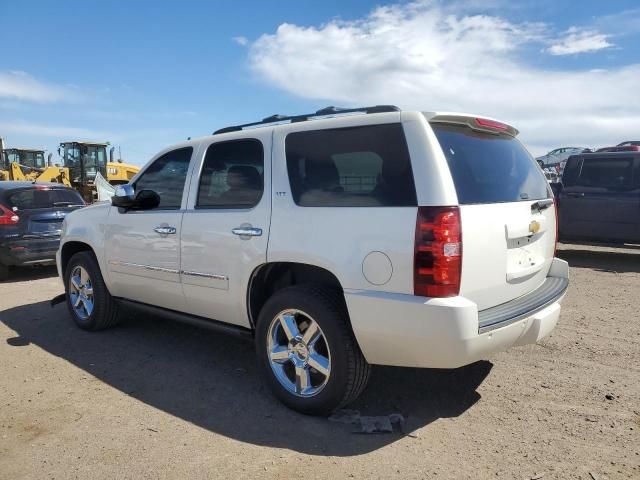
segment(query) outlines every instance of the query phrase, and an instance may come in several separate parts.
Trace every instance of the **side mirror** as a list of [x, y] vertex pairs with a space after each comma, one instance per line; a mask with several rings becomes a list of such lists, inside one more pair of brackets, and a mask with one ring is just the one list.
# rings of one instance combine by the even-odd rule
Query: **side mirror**
[[112, 205], [116, 207], [129, 209], [134, 205], [136, 198], [135, 192], [133, 186], [129, 184], [121, 185], [116, 187], [114, 194], [111, 199]]
[[148, 210], [153, 209], [159, 206], [160, 202], [160, 197], [156, 192], [152, 190], [145, 189], [139, 191], [135, 197], [134, 206], [131, 208], [141, 210]]
[[126, 184], [117, 186], [114, 194], [111, 198], [112, 205], [116, 207], [125, 209], [125, 211], [130, 210], [150, 210], [159, 206], [160, 202], [160, 197], [155, 191], [147, 189], [140, 190], [136, 195], [134, 188], [131, 184]]

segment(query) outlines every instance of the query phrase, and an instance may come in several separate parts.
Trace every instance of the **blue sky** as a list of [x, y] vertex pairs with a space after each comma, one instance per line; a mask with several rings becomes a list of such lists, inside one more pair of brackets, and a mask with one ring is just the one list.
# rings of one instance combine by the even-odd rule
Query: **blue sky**
[[640, 6], [636, 1], [582, 2], [556, 1], [519, 2], [464, 0], [449, 2], [425, 1], [412, 2], [318, 1], [173, 2], [23, 1], [1, 0], [0, 57], [0, 133], [9, 145], [43, 147], [53, 152], [63, 139], [108, 140], [121, 147], [124, 160], [142, 165], [162, 147], [193, 136], [205, 135], [222, 126], [259, 119], [274, 113], [301, 113], [332, 104], [395, 103], [406, 109], [471, 111], [504, 119], [520, 129], [523, 140], [535, 154], [564, 145], [597, 146], [640, 138]]

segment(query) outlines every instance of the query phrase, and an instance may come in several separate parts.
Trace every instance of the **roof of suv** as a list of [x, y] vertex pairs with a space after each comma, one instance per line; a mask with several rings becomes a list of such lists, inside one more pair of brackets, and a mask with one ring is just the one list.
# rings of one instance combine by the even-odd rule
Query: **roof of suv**
[[[347, 116], [375, 115], [393, 113], [403, 113], [399, 107], [392, 105], [375, 105], [375, 106], [352, 108], [344, 108], [329, 106], [312, 113], [290, 116], [277, 114], [265, 118], [259, 121], [225, 127], [214, 131], [213, 135], [242, 131], [262, 127], [276, 127], [309, 121], [324, 121], [333, 120]], [[475, 129], [484, 130], [488, 129], [494, 132], [498, 130], [513, 136], [517, 136], [519, 131], [512, 126], [490, 117], [456, 112], [436, 112], [418, 111], [414, 113], [423, 114], [428, 122], [465, 124]]]
[[422, 111], [417, 110], [403, 111], [392, 105], [378, 105], [374, 106], [344, 109], [332, 106], [321, 109], [313, 113], [293, 116], [273, 115], [260, 121], [226, 127], [218, 129], [210, 135], [190, 138], [185, 141], [166, 146], [152, 157], [146, 165], [163, 154], [177, 148], [192, 147], [201, 142], [211, 141], [212, 137], [231, 135], [229, 138], [237, 139], [240, 132], [248, 136], [252, 135], [251, 132], [264, 128], [281, 129], [288, 129], [293, 125], [301, 124], [309, 121], [314, 123], [319, 122], [318, 128], [327, 128], [327, 124], [335, 123], [339, 125], [335, 128], [347, 127], [350, 119], [360, 124], [366, 118], [399, 118], [412, 115], [422, 116], [428, 123], [437, 123], [465, 125], [477, 130], [492, 133], [503, 133], [515, 137], [520, 132], [512, 126], [494, 118], [487, 116], [467, 113]]

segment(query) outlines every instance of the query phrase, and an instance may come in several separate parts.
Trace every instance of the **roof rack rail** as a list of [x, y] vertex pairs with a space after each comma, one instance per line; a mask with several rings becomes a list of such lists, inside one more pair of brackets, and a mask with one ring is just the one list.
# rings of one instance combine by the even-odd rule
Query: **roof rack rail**
[[399, 112], [400, 108], [393, 105], [375, 105], [375, 106], [352, 108], [344, 108], [331, 106], [320, 109], [313, 113], [291, 116], [276, 114], [265, 118], [261, 121], [238, 125], [221, 128], [213, 132], [213, 135], [231, 132], [240, 131], [246, 128], [287, 121], [291, 123], [303, 122], [315, 117], [355, 113], [362, 113], [366, 114], [390, 112]]

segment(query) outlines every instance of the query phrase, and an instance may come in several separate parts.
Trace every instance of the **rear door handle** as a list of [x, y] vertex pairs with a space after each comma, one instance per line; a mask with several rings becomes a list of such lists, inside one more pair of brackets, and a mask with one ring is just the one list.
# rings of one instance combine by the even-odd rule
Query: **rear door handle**
[[176, 230], [177, 231], [175, 227], [167, 226], [159, 226], [154, 228], [154, 231], [159, 234], [164, 235], [172, 234], [176, 234]]
[[262, 230], [261, 228], [249, 227], [237, 227], [232, 229], [232, 233], [236, 235], [243, 236], [261, 236], [262, 234]]

